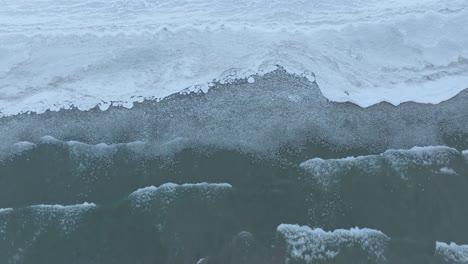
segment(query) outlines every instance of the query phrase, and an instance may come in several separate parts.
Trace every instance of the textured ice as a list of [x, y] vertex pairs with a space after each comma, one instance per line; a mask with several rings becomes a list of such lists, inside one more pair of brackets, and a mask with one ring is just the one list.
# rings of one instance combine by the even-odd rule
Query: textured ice
[[443, 242], [436, 242], [436, 253], [435, 251], [436, 256], [440, 257], [444, 262], [444, 263], [459, 264], [464, 264], [468, 263], [468, 245], [456, 245], [458, 244], [451, 242], [453, 243], [448, 244]]
[[3, 2], [0, 16], [0, 114], [12, 115], [20, 112], [54, 110], [74, 106], [84, 110], [97, 106], [104, 111], [111, 105], [130, 107], [146, 98], [161, 98], [186, 88], [206, 90], [212, 81], [229, 82], [235, 79], [268, 72], [280, 65], [291, 73], [303, 74], [312, 81], [316, 80], [324, 95], [334, 101], [351, 101], [365, 107], [384, 100], [397, 105], [405, 101], [437, 103], [453, 96], [468, 86], [468, 27], [468, 12], [466, 0], [385, 1], [381, 0], [327, 1], [212, 1], [144, 1], [140, 0], [84, 1], [20, 0]]
[[331, 260], [339, 254], [342, 249], [349, 248], [359, 248], [365, 252], [369, 257], [378, 263], [382, 263], [385, 259], [384, 253], [390, 238], [380, 231], [366, 228], [352, 228], [348, 230], [343, 229], [339, 229], [332, 231], [325, 231], [319, 228], [312, 229], [308, 226], [304, 226], [285, 224], [278, 226], [277, 230], [284, 239], [286, 243], [288, 257], [294, 260], [301, 260], [305, 263], [315, 263], [319, 260]]

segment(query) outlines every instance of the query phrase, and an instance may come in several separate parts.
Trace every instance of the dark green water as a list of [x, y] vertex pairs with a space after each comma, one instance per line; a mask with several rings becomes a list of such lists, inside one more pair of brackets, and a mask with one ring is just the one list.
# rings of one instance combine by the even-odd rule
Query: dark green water
[[130, 109], [114, 107], [103, 113], [97, 109], [87, 112], [72, 110], [0, 118], [0, 208], [5, 208], [0, 213], [0, 263], [90, 263], [425, 263], [467, 263], [468, 255], [468, 207], [468, 153], [462, 151], [468, 149], [468, 93], [464, 91], [450, 100], [436, 105], [408, 103], [396, 107], [384, 103], [364, 109], [354, 105], [328, 102], [321, 94], [316, 84], [280, 70], [256, 79], [255, 85], [243, 82], [215, 87], [206, 94], [175, 95], [160, 102], [146, 101]]

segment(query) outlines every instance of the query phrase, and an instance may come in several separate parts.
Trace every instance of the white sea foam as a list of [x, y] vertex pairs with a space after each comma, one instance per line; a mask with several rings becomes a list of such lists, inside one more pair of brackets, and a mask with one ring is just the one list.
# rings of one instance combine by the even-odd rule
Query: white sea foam
[[153, 186], [144, 187], [137, 190], [131, 194], [129, 195], [140, 195], [144, 193], [157, 191], [161, 189], [165, 189], [186, 188], [198, 188], [196, 187], [203, 188], [210, 187], [227, 188], [231, 188], [233, 187], [229, 184], [225, 183], [209, 183], [203, 182], [205, 183], [186, 183], [182, 184], [168, 183], [163, 184], [159, 187]]
[[63, 141], [55, 138], [51, 136], [45, 136], [40, 138], [40, 143], [61, 145], [67, 148], [72, 156], [85, 156], [88, 158], [97, 158], [110, 157], [117, 152], [118, 148], [123, 147], [132, 147], [132, 149], [136, 151], [139, 149], [134, 147], [134, 145], [142, 144], [144, 143], [138, 142], [121, 143], [113, 144], [100, 143], [96, 144], [89, 144], [77, 141]]
[[[9, 208], [3, 211], [0, 208], [0, 217], [5, 216], [5, 218], [1, 218], [0, 225], [0, 240], [5, 239], [9, 242], [12, 237], [16, 238], [21, 235], [20, 241], [12, 240], [22, 246], [10, 252], [16, 252], [9, 257], [9, 262], [13, 263], [22, 262], [25, 255], [28, 251], [28, 248], [33, 245], [51, 229], [59, 228], [64, 234], [68, 234], [74, 230], [81, 220], [84, 214], [97, 206], [93, 203], [84, 203], [75, 205], [43, 204], [35, 205], [23, 208], [17, 208], [13, 209]], [[17, 210], [22, 219], [15, 218], [11, 218], [5, 212], [11, 213]], [[11, 224], [14, 220], [15, 224]], [[18, 227], [17, 223], [21, 223]]]
[[160, 144], [154, 143], [148, 143], [140, 141], [135, 141], [124, 143], [120, 143], [108, 144], [106, 143], [90, 144], [73, 140], [69, 141], [63, 141], [51, 136], [43, 136], [35, 143], [27, 141], [23, 141], [15, 143], [12, 145], [7, 145], [0, 149], [0, 161], [10, 158], [29, 150], [33, 149], [42, 144], [52, 144], [61, 146], [69, 150], [70, 155], [81, 158], [85, 157], [89, 159], [111, 157], [120, 149], [124, 149], [133, 153], [139, 157], [166, 155], [177, 152], [190, 144], [190, 140], [185, 138], [177, 138]]
[[44, 225], [48, 225], [50, 221], [55, 220], [57, 221], [64, 231], [69, 231], [69, 229], [73, 228], [79, 220], [82, 214], [96, 207], [96, 204], [86, 202], [82, 204], [69, 205], [51, 204], [41, 204], [30, 206], [24, 210], [31, 210], [36, 218], [37, 216], [37, 221], [41, 221]]
[[232, 188], [228, 183], [188, 183], [184, 184], [166, 183], [158, 187], [152, 186], [141, 188], [130, 194], [128, 197], [129, 204], [135, 213], [146, 215], [144, 216], [156, 219], [157, 224], [156, 229], [163, 230], [166, 224], [167, 218], [167, 214], [172, 206], [178, 202], [183, 201], [192, 203], [194, 199], [198, 201], [201, 201], [208, 206], [214, 206], [214, 210], [216, 206], [216, 201]]
[[440, 172], [444, 174], [458, 175], [456, 174], [458, 173], [451, 168], [443, 167], [442, 167], [441, 169], [440, 167]]
[[468, 245], [456, 245], [458, 244], [451, 242], [453, 243], [448, 244], [443, 242], [436, 242], [436, 250], [435, 254], [447, 263], [456, 264], [464, 264], [468, 263]]
[[[40, 138], [40, 142], [42, 143], [57, 144], [63, 144], [68, 146], [72, 148], [80, 148], [84, 149], [89, 148], [93, 148], [93, 151], [98, 151], [99, 149], [103, 150], [107, 150], [118, 147], [122, 146], [126, 146], [136, 148], [146, 144], [140, 141], [136, 141], [125, 143], [120, 143], [110, 144], [104, 143], [90, 144], [78, 141], [73, 140], [67, 141], [63, 141], [56, 138], [52, 136], [44, 136]], [[34, 143], [28, 142], [19, 142], [22, 144], [31, 144], [35, 145]], [[17, 142], [15, 145], [18, 144]]]
[[[22, 208], [14, 209], [10, 208], [4, 209], [0, 209], [0, 215], [18, 210], [27, 216], [24, 216], [27, 221], [33, 221], [37, 229], [35, 234], [38, 235], [51, 226], [58, 226], [65, 233], [73, 231], [83, 215], [97, 206], [93, 203], [85, 203], [81, 204], [71, 205], [47, 204], [40, 204]], [[9, 219], [5, 219], [5, 224], [2, 232], [6, 232], [6, 229]]]
[[0, 214], [9, 212], [13, 210], [12, 208], [0, 208]]
[[406, 150], [389, 150], [384, 152], [382, 156], [386, 158], [386, 160], [390, 161], [393, 167], [400, 171], [407, 167], [411, 165], [422, 166], [430, 166], [443, 167], [447, 168], [446, 165], [449, 165], [451, 160], [462, 154], [456, 149], [444, 146], [427, 146], [425, 147], [414, 147], [410, 149]]
[[61, 141], [51, 136], [44, 136], [40, 138], [41, 141], [45, 143], [60, 143]]
[[6, 231], [7, 225], [8, 224], [6, 220], [8, 219], [9, 213], [13, 211], [13, 209], [11, 208], [0, 208], [0, 240], [2, 240], [2, 236], [4, 235]]
[[8, 158], [11, 158], [17, 155], [19, 155], [26, 151], [33, 150], [36, 146], [36, 144], [26, 141], [21, 141], [8, 146], [9, 145], [1, 147], [0, 148], [0, 162]]
[[88, 203], [86, 202], [82, 204], [70, 205], [61, 205], [57, 204], [53, 205], [42, 204], [36, 205], [29, 207], [33, 214], [34, 220], [40, 223], [41, 228], [51, 225], [57, 225], [61, 228], [63, 232], [67, 233], [73, 231], [82, 218], [83, 214], [95, 208], [97, 206], [93, 203]]
[[34, 205], [30, 207], [31, 209], [50, 210], [74, 210], [79, 209], [77, 210], [86, 209], [92, 208], [97, 206], [93, 203], [90, 203], [86, 202], [82, 204], [70, 205], [50, 204], [42, 204]]
[[14, 144], [15, 148], [16, 146], [18, 150], [22, 151], [29, 150], [37, 146], [36, 145], [36, 144], [30, 142], [24, 141], [20, 142], [18, 142]]
[[366, 228], [361, 229], [357, 228], [352, 228], [348, 230], [343, 229], [339, 229], [327, 232], [319, 228], [312, 229], [308, 226], [304, 226], [285, 224], [278, 226], [277, 230], [283, 237], [286, 243], [288, 257], [297, 260], [305, 261], [305, 263], [314, 263], [318, 260], [327, 260], [332, 259], [338, 255], [342, 249], [350, 247], [359, 248], [365, 252], [372, 259], [381, 261], [385, 260], [384, 253], [390, 238], [380, 231]]
[[414, 147], [410, 149], [388, 150], [381, 154], [355, 157], [350, 157], [339, 159], [327, 159], [315, 158], [302, 163], [299, 165], [316, 178], [319, 182], [325, 186], [329, 186], [338, 182], [339, 177], [357, 168], [368, 172], [380, 170], [385, 167], [386, 171], [390, 170], [401, 176], [403, 179], [407, 180], [407, 170], [415, 166], [420, 167], [434, 168], [443, 174], [458, 174], [451, 166], [451, 162], [462, 155], [457, 149], [444, 146], [429, 146], [427, 147]]
[[17, 155], [35, 148], [37, 145], [31, 142], [26, 141], [22, 141], [20, 142], [14, 143], [12, 146], [2, 153], [1, 151], [0, 154], [0, 162], [3, 158], [7, 157], [11, 157]]
[[205, 183], [190, 183], [180, 184], [170, 183], [166, 183], [158, 187], [152, 186], [141, 188], [135, 191], [129, 195], [129, 199], [133, 207], [138, 208], [142, 208], [146, 207], [148, 202], [155, 200], [163, 200], [162, 203], [168, 205], [177, 195], [176, 191], [193, 190], [198, 190], [203, 193], [205, 199], [215, 198], [213, 197], [221, 191], [225, 191], [230, 189], [233, 187], [229, 184], [225, 183]]
[[[98, 105], [103, 111], [112, 104], [130, 107], [146, 98], [160, 98], [189, 87], [206, 91], [213, 79], [225, 82], [267, 72], [281, 64], [290, 73], [302, 74], [310, 80], [317, 81], [324, 95], [333, 101], [351, 101], [365, 107], [384, 100], [396, 104], [406, 101], [437, 103], [453, 96], [468, 86], [468, 27], [468, 4], [461, 0], [385, 1], [381, 0], [327, 1], [184, 1], [176, 0], [164, 1], [122, 0], [104, 1], [43, 1], [21, 0], [4, 2], [0, 14], [0, 112], [4, 115], [12, 115], [20, 112], [54, 110], [74, 106], [84, 110]], [[246, 80], [252, 82], [255, 76]]]

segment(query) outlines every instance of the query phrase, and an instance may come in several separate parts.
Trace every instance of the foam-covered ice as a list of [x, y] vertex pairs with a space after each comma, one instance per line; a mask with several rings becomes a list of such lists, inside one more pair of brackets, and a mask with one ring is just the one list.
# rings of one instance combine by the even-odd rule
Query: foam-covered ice
[[[3, 3], [0, 15], [0, 112], [4, 116], [30, 111], [56, 110], [73, 106], [83, 110], [98, 106], [104, 111], [111, 105], [130, 107], [146, 98], [160, 98], [189, 87], [206, 90], [214, 79], [223, 82], [271, 71], [279, 64], [291, 73], [303, 74], [312, 81], [316, 80], [324, 95], [334, 101], [351, 101], [365, 107], [384, 100], [397, 105], [405, 101], [436, 103], [447, 99], [468, 87], [468, 28], [468, 12], [466, 1], [459, 0], [389, 1], [340, 1], [189, 1], [121, 1], [38, 1], [22, 0]], [[254, 76], [246, 79], [253, 82]]]
[[462, 153], [453, 148], [442, 146], [428, 146], [426, 147], [414, 147], [410, 149], [388, 150], [381, 154], [355, 157], [350, 157], [339, 159], [325, 159], [317, 158], [311, 159], [300, 164], [300, 166], [310, 173], [324, 185], [328, 186], [337, 182], [341, 176], [357, 168], [368, 172], [377, 171], [384, 169], [386, 171], [390, 170], [401, 177], [406, 180], [408, 172], [411, 168], [418, 167], [431, 168], [443, 174], [458, 174], [451, 166], [454, 161], [462, 157]]
[[456, 245], [458, 244], [451, 242], [453, 243], [448, 244], [443, 242], [436, 242], [436, 246], [435, 255], [437, 256], [446, 263], [457, 264], [464, 264], [468, 263], [468, 245]]
[[286, 224], [282, 224], [276, 229], [284, 239], [286, 243], [288, 257], [294, 260], [299, 260], [305, 263], [315, 263], [319, 260], [331, 260], [337, 256], [342, 249], [349, 248], [359, 248], [368, 255], [368, 257], [377, 263], [381, 263], [386, 259], [384, 254], [390, 238], [380, 231], [366, 228], [339, 229], [332, 231], [325, 231], [319, 228], [312, 229], [307, 226], [303, 226]]

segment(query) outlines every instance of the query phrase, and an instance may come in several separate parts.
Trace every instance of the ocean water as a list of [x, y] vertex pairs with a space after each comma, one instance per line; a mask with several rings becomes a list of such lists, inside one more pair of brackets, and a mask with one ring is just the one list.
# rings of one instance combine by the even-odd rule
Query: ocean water
[[462, 0], [124, 0], [0, 0], [0, 264], [342, 264], [468, 264], [468, 1]]
[[62, 264], [165, 263], [468, 263], [468, 94], [466, 90], [439, 104], [403, 103], [398, 106], [382, 103], [363, 108], [351, 103], [332, 102], [322, 95], [318, 84], [303, 76], [290, 74], [281, 67], [273, 72], [251, 76], [256, 80], [239, 79], [231, 83], [217, 83], [207, 91], [184, 91], [160, 100], [145, 100], [129, 109], [122, 106], [111, 106], [105, 112], [96, 107], [86, 112], [74, 108], [4, 117], [0, 118], [0, 209], [0, 245], [0, 263]]

